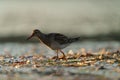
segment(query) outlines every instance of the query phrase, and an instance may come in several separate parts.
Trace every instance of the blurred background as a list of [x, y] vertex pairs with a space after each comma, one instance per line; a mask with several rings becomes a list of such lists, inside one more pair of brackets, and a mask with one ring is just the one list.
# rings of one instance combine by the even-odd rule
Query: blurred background
[[56, 32], [64, 34], [71, 37], [77, 36], [81, 36], [84, 41], [84, 39], [101, 40], [120, 40], [120, 4], [119, 6], [120, 0], [94, 0], [47, 0], [18, 0], [1, 0], [0, 3], [0, 42], [11, 41], [27, 41], [24, 39], [31, 34], [33, 29], [40, 29], [42, 32], [47, 33]]

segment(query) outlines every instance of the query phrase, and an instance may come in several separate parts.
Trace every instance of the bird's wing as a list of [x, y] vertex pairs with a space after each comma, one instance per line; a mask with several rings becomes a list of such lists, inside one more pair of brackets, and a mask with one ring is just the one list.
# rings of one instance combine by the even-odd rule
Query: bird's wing
[[48, 37], [53, 39], [57, 42], [61, 44], [64, 44], [68, 42], [68, 37], [64, 35], [57, 33], [51, 33], [47, 35], [49, 36]]

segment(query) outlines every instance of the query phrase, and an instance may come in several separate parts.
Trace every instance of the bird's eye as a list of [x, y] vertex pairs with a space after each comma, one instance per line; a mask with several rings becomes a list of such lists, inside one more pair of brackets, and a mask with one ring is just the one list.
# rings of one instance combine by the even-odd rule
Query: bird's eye
[[34, 33], [39, 33], [39, 30], [34, 30]]
[[38, 31], [34, 31], [37, 33], [38, 33]]

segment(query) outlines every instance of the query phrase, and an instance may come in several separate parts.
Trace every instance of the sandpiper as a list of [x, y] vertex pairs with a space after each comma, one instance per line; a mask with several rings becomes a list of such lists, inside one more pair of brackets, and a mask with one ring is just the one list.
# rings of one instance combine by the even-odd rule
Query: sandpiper
[[67, 60], [65, 55], [63, 51], [61, 49], [65, 48], [66, 47], [71, 43], [79, 40], [80, 37], [73, 38], [69, 38], [66, 36], [62, 34], [58, 33], [52, 33], [46, 34], [41, 32], [40, 30], [36, 29], [34, 30], [33, 31], [33, 32], [31, 36], [27, 38], [27, 40], [31, 39], [33, 37], [37, 37], [40, 41], [40, 42], [44, 44], [53, 50], [55, 50], [57, 54], [57, 56], [56, 60], [58, 60], [59, 59], [58, 54], [58, 52], [61, 52], [63, 55], [63, 59]]

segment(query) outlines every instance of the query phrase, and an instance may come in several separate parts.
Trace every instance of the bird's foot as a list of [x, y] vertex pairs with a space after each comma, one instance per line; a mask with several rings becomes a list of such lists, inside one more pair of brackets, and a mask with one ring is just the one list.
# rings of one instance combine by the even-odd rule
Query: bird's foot
[[66, 60], [67, 62], [67, 60], [66, 56], [64, 56], [59, 59], [61, 59]]
[[59, 61], [60, 60], [59, 57], [55, 56], [51, 58], [55, 60], [55, 61]]
[[54, 61], [59, 61], [61, 59], [66, 60], [67, 62], [67, 60], [66, 56], [59, 57], [55, 56], [51, 58], [56, 60]]
[[55, 60], [56, 62], [60, 60], [57, 56]]

